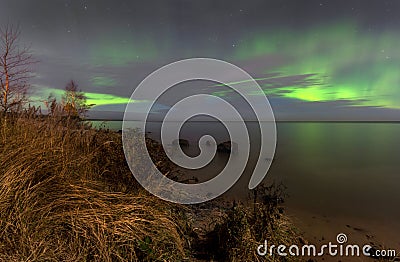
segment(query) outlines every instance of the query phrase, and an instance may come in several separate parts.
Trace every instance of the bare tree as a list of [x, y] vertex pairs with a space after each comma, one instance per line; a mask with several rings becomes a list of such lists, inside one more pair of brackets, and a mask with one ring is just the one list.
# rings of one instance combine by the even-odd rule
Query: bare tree
[[65, 88], [65, 92], [62, 98], [62, 103], [64, 111], [66, 112], [69, 117], [75, 117], [84, 118], [87, 112], [90, 108], [94, 106], [93, 104], [89, 105], [88, 103], [87, 105], [87, 98], [85, 94], [85, 93], [78, 89], [78, 85], [74, 82], [76, 81], [71, 80], [66, 86]]
[[19, 27], [8, 24], [2, 28], [0, 28], [0, 109], [5, 112], [20, 110], [27, 99], [27, 93], [29, 86], [28, 80], [32, 77], [31, 70], [31, 65], [35, 62], [32, 57], [29, 47], [22, 47], [19, 45], [20, 31]]

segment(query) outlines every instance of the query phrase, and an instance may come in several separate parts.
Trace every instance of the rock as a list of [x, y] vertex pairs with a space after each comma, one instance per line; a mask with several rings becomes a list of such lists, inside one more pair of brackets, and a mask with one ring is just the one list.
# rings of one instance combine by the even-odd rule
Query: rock
[[178, 139], [180, 140], [175, 140], [172, 142], [172, 146], [173, 145], [177, 146], [178, 145], [186, 147], [190, 146], [189, 145], [189, 141], [185, 139]]
[[218, 152], [227, 153], [231, 153], [231, 152], [235, 154], [238, 152], [238, 144], [234, 142], [228, 141], [221, 143], [217, 146], [217, 150]]

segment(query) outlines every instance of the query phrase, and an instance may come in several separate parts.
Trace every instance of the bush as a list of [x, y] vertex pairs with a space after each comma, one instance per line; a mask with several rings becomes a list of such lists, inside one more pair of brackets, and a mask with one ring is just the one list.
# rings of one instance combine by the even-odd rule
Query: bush
[[288, 257], [268, 256], [262, 257], [257, 254], [257, 247], [268, 240], [268, 243], [283, 244], [288, 246], [299, 243], [299, 237], [300, 235], [284, 215], [282, 206], [284, 191], [283, 186], [273, 183], [269, 186], [261, 185], [254, 190], [250, 200], [246, 203], [234, 202], [233, 207], [227, 211], [227, 216], [223, 221], [215, 226], [214, 230], [209, 233], [209, 238], [212, 243], [208, 245], [215, 248], [210, 251], [214, 258], [223, 261], [295, 261], [299, 258], [293, 257]]

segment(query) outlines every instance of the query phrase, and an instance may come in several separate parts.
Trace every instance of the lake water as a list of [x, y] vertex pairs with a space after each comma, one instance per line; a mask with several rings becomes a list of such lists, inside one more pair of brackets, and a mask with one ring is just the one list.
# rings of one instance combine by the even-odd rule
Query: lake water
[[[267, 177], [284, 183], [287, 188], [288, 197], [286, 203], [288, 212], [296, 217], [298, 224], [312, 233], [310, 237], [316, 238], [320, 235], [334, 237], [335, 232], [347, 231], [357, 241], [366, 241], [373, 235], [377, 241], [396, 246], [400, 250], [400, 133], [400, 123], [369, 123], [285, 122], [277, 124], [277, 144], [275, 156]], [[229, 139], [222, 125], [212, 122], [192, 122], [184, 125], [180, 137], [189, 140], [188, 154], [194, 155], [198, 154], [197, 139], [205, 134], [213, 135], [219, 143]], [[244, 198], [248, 195], [247, 185], [258, 156], [259, 135], [256, 122], [247, 123], [250, 131], [252, 150], [247, 168], [237, 184], [227, 192], [225, 196]], [[201, 170], [187, 171], [188, 177], [196, 176], [200, 181], [208, 180], [220, 172], [230, 156], [219, 153], [210, 164]], [[146, 129], [153, 138], [158, 139], [160, 123], [150, 123]], [[105, 126], [117, 130], [121, 130], [121, 122], [105, 122]], [[99, 126], [100, 122], [94, 122], [95, 126]]]

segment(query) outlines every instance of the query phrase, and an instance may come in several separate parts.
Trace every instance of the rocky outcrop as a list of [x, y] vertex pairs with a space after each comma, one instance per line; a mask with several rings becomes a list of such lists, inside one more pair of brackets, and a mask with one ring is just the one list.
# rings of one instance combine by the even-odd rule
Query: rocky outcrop
[[238, 144], [234, 142], [228, 141], [218, 144], [217, 149], [218, 152], [225, 153], [234, 153], [234, 154], [238, 152]]
[[178, 146], [176, 145], [180, 145], [182, 148], [182, 146], [187, 147], [189, 146], [189, 141], [185, 139], [177, 139], [173, 141], [172, 144], [173, 145]]

